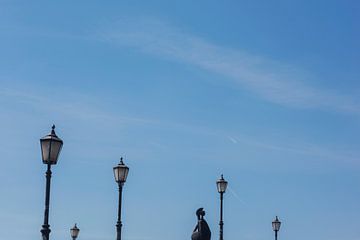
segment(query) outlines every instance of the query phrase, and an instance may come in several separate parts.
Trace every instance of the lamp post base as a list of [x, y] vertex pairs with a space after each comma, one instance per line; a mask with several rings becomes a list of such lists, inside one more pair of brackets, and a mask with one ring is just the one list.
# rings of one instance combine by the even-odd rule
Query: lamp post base
[[119, 222], [116, 224], [117, 234], [116, 240], [121, 240], [121, 230], [122, 224], [123, 223]]
[[49, 240], [49, 235], [51, 231], [49, 227], [51, 226], [49, 225], [42, 225], [43, 228], [42, 228], [40, 232], [42, 233], [42, 239], [45, 240]]

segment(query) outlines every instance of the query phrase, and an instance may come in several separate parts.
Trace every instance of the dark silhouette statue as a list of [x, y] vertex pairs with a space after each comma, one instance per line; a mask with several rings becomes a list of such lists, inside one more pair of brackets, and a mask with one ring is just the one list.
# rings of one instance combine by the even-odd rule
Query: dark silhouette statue
[[198, 222], [192, 234], [191, 239], [194, 240], [210, 240], [211, 238], [211, 232], [209, 227], [205, 219], [204, 220], [205, 211], [202, 209], [204, 208], [199, 208], [196, 212]]

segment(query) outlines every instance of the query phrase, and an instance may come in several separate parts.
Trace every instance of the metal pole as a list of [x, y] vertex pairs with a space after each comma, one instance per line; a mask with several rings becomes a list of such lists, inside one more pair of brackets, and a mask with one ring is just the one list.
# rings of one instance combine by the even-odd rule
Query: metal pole
[[121, 183], [119, 183], [119, 193], [118, 210], [118, 220], [116, 225], [117, 231], [117, 236], [116, 240], [121, 240], [121, 226], [122, 228], [121, 215], [122, 199], [122, 192], [123, 184]]
[[220, 229], [220, 238], [218, 239], [223, 240], [223, 224], [224, 226], [223, 219], [223, 192], [221, 192], [220, 195], [220, 223], [219, 221]]
[[48, 224], [49, 216], [50, 195], [50, 184], [52, 172], [51, 171], [51, 163], [47, 164], [46, 179], [46, 184], [45, 203], [44, 221], [41, 231], [43, 240], [49, 240], [49, 235], [51, 231], [50, 229], [50, 225]]
[[275, 230], [275, 240], [279, 239], [278, 238], [278, 232], [279, 231]]

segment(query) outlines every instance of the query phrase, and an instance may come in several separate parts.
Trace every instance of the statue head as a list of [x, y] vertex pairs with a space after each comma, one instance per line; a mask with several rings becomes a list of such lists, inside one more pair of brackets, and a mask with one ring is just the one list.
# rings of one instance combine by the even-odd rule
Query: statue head
[[205, 210], [204, 212], [203, 208], [199, 208], [196, 212], [196, 214], [198, 218], [198, 220], [203, 219], [203, 218], [205, 215]]

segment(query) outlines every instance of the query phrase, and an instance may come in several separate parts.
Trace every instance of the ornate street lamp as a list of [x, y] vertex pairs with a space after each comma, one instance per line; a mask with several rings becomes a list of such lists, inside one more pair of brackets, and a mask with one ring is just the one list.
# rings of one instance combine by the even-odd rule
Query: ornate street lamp
[[47, 165], [46, 178], [46, 184], [45, 203], [44, 222], [41, 231], [43, 240], [49, 240], [49, 235], [51, 231], [50, 226], [48, 221], [49, 217], [50, 192], [50, 187], [51, 173], [52, 175], [51, 169], [51, 165], [55, 165], [58, 161], [58, 157], [62, 148], [63, 142], [55, 133], [55, 124], [52, 127], [51, 133], [40, 139], [42, 158], [43, 163]]
[[223, 224], [224, 226], [223, 219], [223, 194], [225, 193], [228, 183], [223, 177], [223, 175], [221, 175], [221, 178], [216, 182], [217, 186], [217, 189], [220, 194], [220, 220], [219, 224], [220, 228], [220, 240], [223, 240]]
[[75, 240], [78, 236], [80, 230], [77, 226], [75, 222], [75, 224], [74, 227], [70, 229], [70, 233], [73, 240]]
[[119, 189], [118, 214], [118, 220], [116, 226], [117, 232], [117, 236], [116, 240], [121, 240], [121, 229], [122, 225], [121, 218], [122, 196], [122, 192], [123, 186], [126, 181], [129, 170], [129, 168], [123, 163], [123, 159], [121, 156], [120, 162], [118, 165], [113, 168], [115, 180], [118, 184]]
[[278, 235], [278, 231], [280, 230], [281, 223], [278, 218], [278, 216], [276, 216], [276, 219], [272, 222], [272, 226], [273, 230], [275, 233], [275, 240], [277, 240]]

